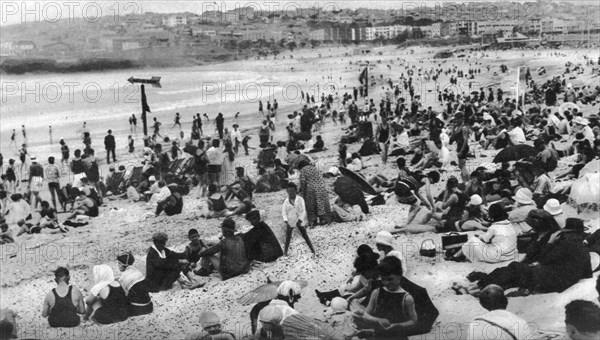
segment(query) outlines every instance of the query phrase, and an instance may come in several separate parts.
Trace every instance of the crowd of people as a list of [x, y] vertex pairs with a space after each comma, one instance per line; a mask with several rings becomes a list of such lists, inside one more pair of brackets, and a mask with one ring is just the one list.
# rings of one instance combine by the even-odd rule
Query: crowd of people
[[[402, 339], [429, 332], [439, 312], [422, 288], [404, 277], [410, 269], [402, 252], [393, 248], [394, 239], [406, 233], [442, 232], [442, 244], [448, 232], [466, 236], [444, 248], [446, 261], [456, 262], [508, 263], [489, 272], [474, 271], [465, 278], [471, 283], [451, 286], [456, 293], [474, 295], [488, 313], [470, 322], [468, 339], [480, 339], [490, 326], [510, 339], [524, 338], [510, 327], [528, 322], [506, 310], [509, 297], [562, 291], [593, 275], [590, 252], [599, 254], [600, 234], [588, 235], [582, 219], [564, 216], [562, 208], [583, 168], [600, 156], [600, 122], [597, 115], [586, 115], [576, 104], [586, 105], [596, 101], [600, 87], [575, 89], [567, 80], [570, 70], [558, 77], [537, 82], [528, 74], [529, 91], [524, 101], [503, 97], [504, 91], [488, 87], [468, 94], [436, 89], [441, 110], [425, 107], [414, 87], [415, 79], [449, 77], [453, 80], [482, 73], [477, 61], [466, 70], [442, 62], [429, 68], [399, 60], [395, 65], [405, 70], [398, 80], [371, 79], [382, 87], [379, 105], [362, 86], [351, 93], [322, 95], [320, 104], [306, 94], [299, 109], [288, 116], [287, 140], [273, 142], [279, 104], [267, 102], [267, 113], [259, 102], [264, 121], [258, 130], [257, 179], [253, 179], [246, 168], [236, 166], [236, 157], [249, 154], [250, 133], [245, 138], [237, 123], [227, 130], [222, 112], [214, 120], [217, 137], [205, 140], [201, 115], [195, 114], [189, 139], [166, 140], [160, 133], [160, 122], [154, 117], [154, 133], [137, 167], [117, 166], [113, 132], [108, 129], [104, 142], [109, 172], [101, 177], [89, 130], [82, 133], [83, 148], [75, 150], [71, 160], [67, 144], [61, 139], [62, 163], [68, 164], [73, 181], [60, 187], [61, 173], [52, 156], [44, 167], [31, 155], [26, 190], [18, 192], [15, 159], [2, 176], [1, 243], [10, 243], [23, 234], [69, 232], [69, 228], [82, 227], [99, 215], [106, 200], [144, 201], [152, 216], [181, 214], [185, 197], [195, 186], [203, 200], [196, 217], [221, 220], [221, 236], [217, 244], [202, 240], [197, 229], [188, 230], [189, 243], [181, 254], [167, 248], [168, 234], [156, 232], [147, 253], [145, 275], [135, 268], [132, 253], [118, 255], [119, 279], [108, 264], [93, 265], [93, 284], [87, 297], [70, 282], [69, 270], [61, 266], [54, 273], [57, 287], [46, 295], [42, 314], [52, 327], [75, 327], [88, 318], [100, 324], [119, 323], [130, 317], [154, 313], [151, 294], [174, 288], [195, 289], [206, 284], [199, 277], [218, 276], [224, 281], [249, 273], [254, 262], [273, 262], [287, 255], [296, 227], [311, 253], [318, 257], [319, 247], [309, 237], [311, 228], [337, 222], [362, 221], [370, 212], [369, 206], [397, 203], [410, 206], [405, 221], [391, 230], [376, 233], [374, 245], [381, 255], [365, 243], [357, 249], [351, 278], [332, 291], [315, 291], [320, 302], [331, 309], [328, 322], [347, 336], [368, 339]], [[277, 288], [277, 295], [253, 306], [250, 317], [256, 339], [284, 339], [290, 320], [301, 314], [293, 308], [303, 291], [295, 281], [285, 281]], [[572, 340], [600, 337], [600, 314], [598, 305], [577, 299], [566, 306], [566, 328]], [[329, 120], [345, 132], [339, 144], [338, 165], [324, 172], [317, 165], [318, 153], [328, 150], [320, 133]], [[254, 199], [254, 193], [279, 191], [286, 190], [276, 225], [267, 225]], [[200, 318], [201, 329], [186, 339], [235, 338], [234, 334], [222, 329], [218, 315], [208, 310]], [[494, 162], [499, 166], [479, 166], [470, 172], [466, 162], [492, 148], [508, 152]], [[397, 176], [390, 178], [368, 171], [362, 158], [379, 153], [383, 169], [397, 168]], [[458, 167], [458, 177], [449, 176], [441, 193], [434, 190], [450, 167]], [[244, 217], [253, 227], [245, 233], [238, 232], [234, 216]], [[42, 183], [47, 182], [53, 202], [40, 198]], [[555, 174], [560, 162], [573, 165], [565, 173]], [[69, 202], [72, 208], [62, 223], [58, 219], [59, 207], [66, 213]], [[359, 152], [348, 153], [349, 145], [362, 142]], [[282, 246], [273, 230], [282, 229], [285, 239]], [[181, 127], [181, 114], [176, 114], [173, 127]], [[18, 233], [13, 237], [9, 221], [18, 225]], [[599, 202], [590, 202], [583, 208], [598, 209]], [[574, 104], [563, 110], [556, 106], [562, 102]], [[130, 121], [132, 133], [137, 123], [133, 115]], [[456, 150], [456, 161], [451, 160], [450, 148]], [[557, 182], [551, 177], [573, 179]]]

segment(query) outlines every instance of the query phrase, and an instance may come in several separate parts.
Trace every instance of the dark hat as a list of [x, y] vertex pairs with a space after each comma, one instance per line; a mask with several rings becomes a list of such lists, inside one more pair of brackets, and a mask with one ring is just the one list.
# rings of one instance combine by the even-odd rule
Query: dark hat
[[121, 264], [125, 266], [132, 266], [135, 260], [134, 256], [130, 253], [126, 253], [128, 254], [123, 254], [118, 256], [117, 259], [117, 261]]
[[246, 220], [250, 220], [254, 218], [256, 218], [260, 219], [260, 214], [259, 210], [253, 210], [249, 212], [245, 215]]
[[566, 221], [564, 229], [580, 233], [583, 233], [585, 229], [583, 222], [583, 220], [578, 218], [567, 218]]
[[529, 212], [526, 218], [525, 222], [533, 228], [535, 232], [547, 230], [553, 231], [554, 230], [558, 230], [559, 228], [556, 222], [551, 214], [543, 209], [534, 209]]

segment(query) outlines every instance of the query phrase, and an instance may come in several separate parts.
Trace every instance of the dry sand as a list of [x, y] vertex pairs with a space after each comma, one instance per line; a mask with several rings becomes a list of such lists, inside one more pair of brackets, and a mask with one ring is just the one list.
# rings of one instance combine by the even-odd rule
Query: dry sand
[[[101, 326], [88, 322], [74, 329], [50, 329], [41, 315], [42, 302], [45, 294], [54, 287], [52, 272], [58, 265], [67, 265], [71, 271], [71, 282], [82, 289], [88, 289], [92, 283], [92, 266], [108, 262], [118, 274], [115, 259], [122, 251], [132, 251], [136, 258], [136, 266], [144, 271], [146, 252], [151, 243], [151, 235], [157, 231], [166, 231], [170, 237], [168, 245], [175, 250], [183, 250], [188, 229], [197, 228], [203, 239], [217, 239], [220, 220], [207, 220], [197, 217], [201, 200], [195, 188], [184, 200], [184, 213], [172, 217], [144, 218], [148, 211], [142, 203], [132, 204], [123, 200], [107, 201], [99, 217], [94, 219], [89, 226], [72, 230], [66, 235], [27, 235], [18, 238], [15, 244], [0, 246], [1, 263], [1, 278], [0, 307], [18, 311], [19, 334], [24, 338], [169, 339], [183, 338], [185, 334], [199, 329], [198, 317], [203, 310], [213, 310], [221, 317], [224, 327], [234, 332], [240, 338], [249, 333], [249, 313], [251, 306], [241, 306], [235, 302], [236, 298], [265, 282], [268, 277], [274, 280], [295, 279], [307, 280], [309, 284], [296, 308], [301, 313], [321, 319], [326, 308], [319, 304], [313, 289], [332, 289], [347, 281], [356, 247], [364, 242], [374, 247], [374, 236], [378, 231], [392, 228], [406, 217], [407, 207], [390, 199], [387, 205], [372, 207], [366, 221], [318, 227], [309, 231], [319, 255], [313, 258], [298, 234], [292, 242], [289, 256], [274, 263], [254, 267], [249, 274], [223, 282], [212, 276], [203, 288], [191, 291], [177, 289], [152, 295], [155, 308], [154, 314], [130, 319], [117, 325]], [[420, 257], [418, 250], [422, 240], [431, 239], [441, 248], [441, 235], [429, 234], [398, 236], [394, 244], [403, 250], [408, 263], [408, 278], [427, 288], [441, 314], [432, 333], [417, 338], [430, 339], [465, 339], [468, 321], [485, 312], [476, 299], [470, 296], [457, 296], [450, 288], [453, 282], [465, 282], [464, 276], [474, 270], [487, 272], [500, 265], [445, 262], [440, 251], [435, 258]], [[350, 88], [357, 85], [357, 67], [348, 65], [348, 60], [393, 60], [404, 57], [411, 63], [429, 68], [442, 61], [430, 62], [425, 59], [433, 56], [433, 49], [414, 48], [415, 54], [389, 47], [375, 49], [383, 55], [344, 57], [342, 63], [340, 55], [352, 50], [333, 51], [330, 59], [328, 50], [295, 52], [293, 60], [245, 62], [244, 67], [262, 68], [266, 72], [284, 72], [287, 63], [302, 71], [290, 73], [290, 80], [304, 80], [306, 74], [312, 74], [311, 79], [318, 79], [329, 71], [336, 75], [341, 73]], [[508, 308], [546, 332], [546, 337], [564, 337], [564, 304], [575, 298], [596, 300], [593, 280], [585, 280], [562, 294], [550, 294], [510, 299]], [[506, 75], [494, 76], [483, 71], [484, 65], [489, 64], [498, 71], [499, 64], [531, 66], [532, 72], [540, 65], [546, 66], [549, 75], [561, 69], [568, 58], [549, 58], [546, 51], [532, 52], [490, 52], [490, 57], [473, 59], [483, 62], [481, 75], [476, 80], [482, 83], [501, 82], [506, 90], [511, 81]], [[255, 194], [256, 201], [267, 221], [281, 238], [283, 234], [280, 215], [280, 205], [286, 193]], [[328, 122], [321, 132], [329, 151], [314, 154], [320, 164], [335, 164], [337, 160], [337, 142], [341, 134], [340, 127]], [[393, 166], [381, 167], [378, 155], [365, 158], [366, 174], [378, 173], [395, 176]], [[275, 140], [284, 139], [286, 115], [300, 106], [281, 101], [279, 121]], [[405, 70], [396, 65], [390, 73], [381, 65], [372, 75], [396, 78]], [[495, 152], [487, 151], [484, 158], [471, 160], [469, 166], [474, 167], [484, 162], [490, 162]], [[447, 59], [444, 65], [449, 67], [455, 63], [465, 70], [468, 64], [465, 60]], [[598, 228], [598, 213], [584, 216], [594, 228]], [[243, 129], [258, 125], [259, 118], [245, 118]], [[235, 219], [242, 231], [247, 228], [247, 222], [239, 217]], [[458, 174], [457, 167], [449, 167], [445, 177]], [[252, 158], [243, 156], [236, 161], [249, 164]], [[349, 146], [349, 152], [358, 151], [359, 144]], [[438, 193], [445, 184], [445, 179], [435, 187]], [[218, 66], [231, 69], [240, 63]], [[372, 97], [379, 101], [379, 93], [372, 91]], [[566, 208], [571, 216], [576, 214], [572, 209]], [[238, 111], [235, 104], [228, 112]], [[585, 53], [571, 51], [571, 56]], [[426, 105], [436, 105], [431, 98]], [[313, 58], [320, 52], [324, 58]], [[118, 156], [125, 161], [126, 155], [122, 154]]]

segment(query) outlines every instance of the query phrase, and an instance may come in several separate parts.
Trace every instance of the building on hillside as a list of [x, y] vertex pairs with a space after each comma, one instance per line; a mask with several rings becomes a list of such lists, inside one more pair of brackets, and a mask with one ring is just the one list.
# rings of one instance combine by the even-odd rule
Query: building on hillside
[[311, 40], [320, 41], [325, 41], [325, 29], [321, 28], [316, 30], [310, 31], [309, 35], [309, 39]]
[[147, 46], [147, 41], [142, 39], [130, 38], [112, 38], [112, 51], [123, 51], [134, 50], [144, 48]]
[[444, 22], [441, 24], [440, 31], [440, 36], [444, 37], [449, 36], [455, 36], [458, 32], [458, 26], [456, 22]]
[[391, 39], [397, 36], [401, 33], [405, 31], [410, 31], [413, 29], [409, 26], [401, 25], [396, 25], [394, 26], [389, 26], [367, 27], [365, 29], [365, 36], [364, 40], [369, 41], [379, 38], [387, 39]]
[[76, 51], [74, 47], [68, 44], [59, 41], [42, 46], [42, 50], [45, 54], [55, 56], [66, 56], [71, 55]]
[[163, 25], [169, 27], [173, 28], [171, 27], [183, 26], [187, 25], [187, 17], [184, 15], [170, 15], [165, 18], [163, 18]]
[[515, 33], [503, 32], [501, 36], [497, 36], [495, 44], [499, 47], [507, 47], [522, 46], [526, 46], [539, 45], [541, 41], [539, 38], [531, 38], [524, 35], [520, 33], [516, 32]]
[[27, 55], [33, 53], [36, 49], [36, 45], [33, 41], [25, 40], [21, 40], [13, 43], [13, 48], [14, 50], [16, 55]]
[[8, 41], [10, 42], [1, 42], [0, 45], [0, 56], [11, 56], [15, 55], [15, 53], [14, 46], [12, 41]]

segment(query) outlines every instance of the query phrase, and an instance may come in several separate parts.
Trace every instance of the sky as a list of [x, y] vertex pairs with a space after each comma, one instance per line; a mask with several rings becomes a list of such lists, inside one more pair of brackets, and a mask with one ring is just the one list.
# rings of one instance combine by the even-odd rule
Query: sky
[[[127, 1], [107, 0], [91, 1], [55, 0], [43, 1], [19, 0], [0, 0], [0, 26], [28, 22], [54, 22], [67, 21], [76, 17], [82, 17], [92, 20], [100, 16], [111, 16], [133, 14], [139, 14], [147, 12], [167, 13], [190, 12], [200, 14], [204, 11], [217, 10], [225, 11], [248, 6], [264, 11], [277, 10], [286, 10], [293, 11], [297, 8], [304, 8], [317, 7], [323, 10], [331, 10], [343, 8], [355, 9], [361, 7], [385, 9], [410, 9], [416, 6], [435, 6], [435, 4], [472, 2], [476, 0], [426, 0], [404, 1], [400, 0], [378, 1], [360, 1], [350, 0], [334, 1], [312, 0], [279, 0], [275, 1], [263, 0], [248, 1], [244, 0], [194, 1], [142, 0]], [[578, 0], [576, 3], [593, 2], [598, 0], [584, 1]]]

